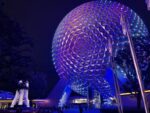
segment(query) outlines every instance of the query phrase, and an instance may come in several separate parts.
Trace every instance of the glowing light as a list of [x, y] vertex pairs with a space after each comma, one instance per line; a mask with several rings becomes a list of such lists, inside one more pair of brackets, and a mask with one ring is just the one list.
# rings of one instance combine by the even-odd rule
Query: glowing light
[[[127, 38], [123, 34], [121, 29], [120, 20], [120, 15], [123, 14], [128, 18], [131, 30], [131, 35], [134, 39], [138, 38], [140, 40], [146, 39], [148, 35], [148, 31], [145, 25], [138, 15], [134, 11], [127, 7], [116, 2], [112, 2], [105, 0], [101, 0], [97, 1], [94, 1], [83, 4], [73, 10], [68, 14], [64, 18], [59, 25], [54, 36], [52, 47], [52, 54], [54, 65], [59, 76], [66, 79], [70, 82], [71, 88], [77, 92], [83, 95], [87, 95], [87, 87], [89, 83], [93, 89], [97, 89], [101, 94], [105, 98], [113, 97], [112, 89], [110, 84], [105, 77], [106, 69], [110, 67], [110, 55], [109, 50], [112, 51], [113, 55], [117, 55], [119, 50], [123, 50], [127, 43]], [[110, 38], [112, 41], [112, 45], [113, 49], [110, 50], [108, 42]], [[123, 74], [126, 76], [126, 74], [123, 70]], [[123, 77], [126, 79], [128, 77]], [[120, 71], [122, 70], [117, 70]], [[111, 76], [113, 75], [108, 75]]]
[[[122, 93], [119, 95], [124, 96], [131, 95], [138, 94], [138, 92], [130, 92], [132, 93], [128, 92], [126, 93]], [[146, 90], [143, 92], [147, 93], [150, 93], [150, 90]]]
[[87, 103], [87, 99], [81, 99], [83, 98], [79, 99], [76, 99], [72, 100], [72, 103], [80, 104], [83, 103]]
[[150, 0], [145, 0], [147, 5], [147, 10], [149, 10], [150, 12]]

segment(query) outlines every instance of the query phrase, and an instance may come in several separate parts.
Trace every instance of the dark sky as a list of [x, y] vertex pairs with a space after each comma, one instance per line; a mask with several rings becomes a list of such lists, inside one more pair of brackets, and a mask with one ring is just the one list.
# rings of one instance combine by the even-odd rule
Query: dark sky
[[5, 14], [15, 21], [18, 22], [27, 34], [29, 36], [32, 38], [33, 38], [34, 46], [34, 51], [33, 55], [35, 62], [35, 66], [36, 70], [41, 71], [43, 71], [48, 73], [51, 75], [53, 75], [53, 66], [51, 60], [51, 45], [53, 36], [58, 25], [62, 18], [72, 9], [82, 3], [78, 2], [80, 1], [68, 0], [61, 0], [57, 1], [57, 0], [53, 1], [55, 0], [3, 0], [3, 2], [1, 2], [1, 7]]
[[[57, 81], [57, 75], [53, 66], [51, 58], [51, 45], [53, 36], [56, 29], [59, 23], [66, 14], [74, 8], [79, 5], [90, 0], [1, 0], [0, 3], [0, 7], [4, 12], [5, 14], [20, 24], [21, 26], [27, 34], [29, 36], [34, 39], [33, 40], [34, 46], [33, 56], [35, 64], [35, 70], [43, 72], [49, 75], [51, 81], [53, 84], [56, 79]], [[129, 6], [137, 12], [144, 21], [150, 32], [150, 12], [148, 12], [146, 8], [146, 4], [143, 2], [146, 0], [117, 0], [123, 2], [127, 5]]]
[[[34, 46], [33, 51], [33, 58], [35, 66], [34, 67], [35, 71], [42, 72], [48, 75], [49, 83], [49, 88], [47, 89], [51, 89], [55, 84], [58, 79], [57, 73], [56, 73], [52, 62], [51, 53], [51, 46], [53, 37], [56, 29], [58, 25], [64, 16], [71, 10], [82, 3], [82, 2], [71, 0], [25, 0], [0, 0], [0, 8], [8, 17], [12, 19], [20, 25], [23, 30], [29, 37], [33, 38], [33, 42]], [[87, 2], [85, 1], [84, 1], [83, 2]]]

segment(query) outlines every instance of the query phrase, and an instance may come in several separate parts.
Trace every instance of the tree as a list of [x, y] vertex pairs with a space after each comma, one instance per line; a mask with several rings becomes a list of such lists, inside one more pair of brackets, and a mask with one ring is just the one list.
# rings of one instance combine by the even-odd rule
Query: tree
[[[20, 26], [15, 22], [3, 14], [1, 10], [0, 13], [0, 89], [6, 89], [11, 90], [16, 86], [12, 85], [16, 80], [17, 79], [29, 78], [30, 74], [33, 70], [32, 65], [32, 54], [31, 56], [33, 46], [31, 38], [29, 37], [22, 31]], [[2, 84], [5, 84], [5, 87], [3, 87], [4, 85]]]

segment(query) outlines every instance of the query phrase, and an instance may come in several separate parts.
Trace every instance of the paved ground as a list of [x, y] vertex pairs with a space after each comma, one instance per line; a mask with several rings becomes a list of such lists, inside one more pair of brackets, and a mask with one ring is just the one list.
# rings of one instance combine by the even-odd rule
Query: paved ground
[[[55, 110], [53, 111], [49, 109], [25, 109], [18, 111], [20, 110], [6, 110], [8, 109], [4, 110], [0, 110], [0, 113], [118, 113], [117, 110], [113, 110], [109, 109], [105, 110], [92, 109], [88, 110], [83, 110], [83, 112], [80, 112], [79, 109], [74, 109], [76, 108], [72, 109], [74, 108], [70, 109], [68, 109], [61, 111], [57, 111]], [[124, 110], [124, 113], [145, 113], [144, 110]]]

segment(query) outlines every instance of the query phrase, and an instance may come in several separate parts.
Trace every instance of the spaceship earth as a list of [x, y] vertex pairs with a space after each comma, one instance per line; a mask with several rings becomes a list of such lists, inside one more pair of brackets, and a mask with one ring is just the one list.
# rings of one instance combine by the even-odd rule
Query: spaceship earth
[[[142, 20], [132, 9], [117, 2], [113, 2], [108, 0], [100, 0], [96, 1], [93, 1], [85, 3], [77, 7], [67, 14], [60, 23], [56, 31], [53, 39], [52, 50], [52, 56], [54, 65], [57, 72], [60, 78], [70, 81], [71, 87], [74, 91], [84, 95], [87, 93], [87, 89], [88, 83], [93, 88], [99, 91], [104, 98], [107, 98], [113, 96], [111, 85], [108, 81], [112, 75], [108, 75], [108, 78], [106, 78], [106, 70], [111, 67], [109, 48], [109, 40], [113, 41], [112, 42], [112, 52], [114, 57], [118, 57], [118, 51], [124, 50], [128, 45], [127, 37], [123, 34], [121, 25], [120, 24], [120, 18], [123, 14], [128, 21], [130, 30], [130, 34], [132, 38], [135, 42], [143, 44], [143, 43], [147, 43], [149, 45], [147, 40], [149, 40], [148, 35], [148, 31], [145, 25]], [[117, 74], [120, 70], [125, 77], [126, 73], [117, 67]], [[135, 43], [136, 50], [137, 50], [137, 55], [140, 50], [137, 49], [138, 47]]]

